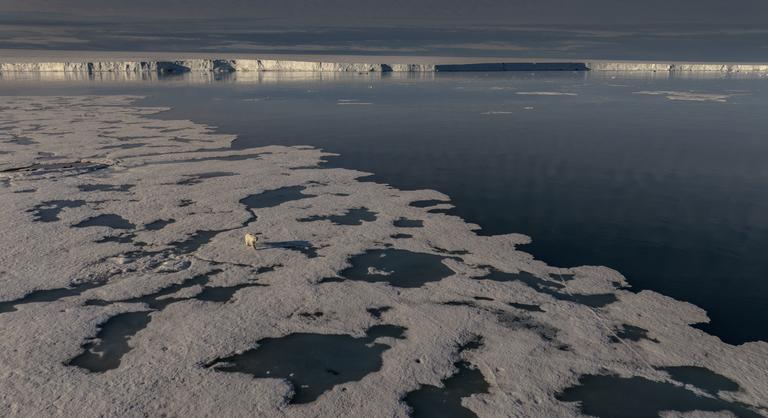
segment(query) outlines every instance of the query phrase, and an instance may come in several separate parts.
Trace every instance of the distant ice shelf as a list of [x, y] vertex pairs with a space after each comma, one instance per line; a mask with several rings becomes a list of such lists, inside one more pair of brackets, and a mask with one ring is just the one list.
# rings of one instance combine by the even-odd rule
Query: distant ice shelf
[[404, 72], [429, 72], [437, 70], [435, 65], [417, 64], [393, 64], [357, 63], [281, 60], [251, 59], [223, 60], [213, 59], [194, 59], [190, 60], [162, 61], [103, 61], [81, 62], [42, 62], [0, 63], [0, 72], [122, 72], [134, 73], [143, 72], [172, 73], [197, 72], [241, 72], [264, 71], [319, 72], [389, 72], [393, 71]]
[[594, 61], [586, 64], [590, 70], [599, 71], [634, 71], [657, 72], [712, 72], [735, 73], [768, 73], [768, 64], [752, 63], [669, 63], [647, 62], [634, 62], [630, 61], [622, 62]]
[[505, 62], [442, 64], [372, 63], [306, 61], [271, 59], [188, 59], [184, 60], [154, 61], [129, 61], [125, 60], [107, 61], [14, 62], [0, 62], [0, 73], [23, 72], [121, 73], [152, 73], [167, 74], [191, 72], [247, 72], [268, 71], [291, 72], [487, 72], [510, 71], [593, 71], [638, 72], [670, 72], [768, 73], [768, 64], [752, 63], [670, 63], [634, 61], [536, 62]]

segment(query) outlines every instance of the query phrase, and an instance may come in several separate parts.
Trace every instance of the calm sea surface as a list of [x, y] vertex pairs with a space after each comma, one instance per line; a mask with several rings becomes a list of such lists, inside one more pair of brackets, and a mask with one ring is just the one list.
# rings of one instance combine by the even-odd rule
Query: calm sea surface
[[[221, 132], [239, 134], [235, 147], [244, 148], [271, 144], [312, 145], [341, 155], [329, 160], [328, 166], [358, 169], [375, 174], [371, 179], [403, 189], [433, 188], [450, 196], [456, 208], [450, 212], [482, 227], [481, 234], [525, 233], [534, 240], [523, 249], [554, 266], [607, 265], [625, 274], [634, 290], [651, 289], [706, 309], [713, 322], [700, 328], [732, 344], [768, 339], [768, 191], [768, 77], [671, 77], [659, 74], [539, 73], [465, 73], [416, 75], [308, 74], [238, 74], [215, 80], [187, 76], [140, 80], [34, 80], [34, 76], [0, 80], [0, 95], [138, 94], [146, 97], [140, 104], [172, 107], [160, 117], [189, 119], [217, 126]], [[728, 96], [714, 101], [678, 100], [687, 97], [673, 92], [689, 92]]]

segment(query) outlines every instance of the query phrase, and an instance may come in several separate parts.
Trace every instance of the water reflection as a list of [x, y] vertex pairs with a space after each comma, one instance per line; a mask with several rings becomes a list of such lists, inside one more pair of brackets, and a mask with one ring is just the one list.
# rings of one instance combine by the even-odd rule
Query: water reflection
[[39, 72], [0, 72], [0, 81], [25, 82], [100, 82], [109, 83], [118, 82], [165, 83], [206, 84], [219, 82], [245, 84], [269, 84], [299, 82], [323, 82], [355, 79], [359, 81], [389, 79], [414, 81], [435, 79], [435, 72], [395, 72], [387, 73], [375, 72], [365, 73], [343, 72], [263, 71], [244, 71], [228, 73], [205, 72], [195, 71], [179, 74], [160, 74], [153, 72], [65, 72], [41, 71]]
[[[0, 81], [15, 82], [82, 82], [115, 83], [133, 82], [144, 83], [172, 83], [195, 84], [229, 83], [242, 84], [270, 84], [308, 82], [367, 81], [387, 80], [404, 81], [431, 81], [437, 78], [462, 77], [468, 73], [439, 73], [427, 71], [401, 72], [374, 72], [362, 73], [337, 71], [319, 72], [289, 71], [260, 71], [216, 72], [192, 71], [184, 73], [164, 74], [153, 72], [71, 72], [41, 71], [37, 72], [0, 72]], [[766, 74], [744, 72], [738, 73], [731, 73], [715, 71], [682, 71], [678, 72], [660, 71], [592, 71], [588, 73], [583, 71], [540, 72], [515, 71], [503, 73], [512, 77], [537, 75], [547, 77], [566, 74], [584, 79], [599, 80], [621, 80], [625, 79], [639, 81], [684, 80], [753, 79], [766, 79]]]

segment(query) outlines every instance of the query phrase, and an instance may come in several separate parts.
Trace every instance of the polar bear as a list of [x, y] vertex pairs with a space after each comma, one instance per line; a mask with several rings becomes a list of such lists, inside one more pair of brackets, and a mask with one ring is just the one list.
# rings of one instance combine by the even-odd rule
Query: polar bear
[[256, 244], [258, 240], [258, 237], [254, 234], [250, 233], [246, 233], [244, 237], [245, 245], [254, 249], [256, 248]]

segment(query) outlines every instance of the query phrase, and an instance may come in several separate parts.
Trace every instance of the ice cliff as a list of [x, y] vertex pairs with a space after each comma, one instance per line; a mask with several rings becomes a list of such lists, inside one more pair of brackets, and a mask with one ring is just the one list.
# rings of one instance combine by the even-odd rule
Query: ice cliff
[[301, 72], [378, 72], [403, 71], [412, 72], [435, 71], [435, 65], [406, 64], [355, 63], [308, 61], [247, 59], [229, 60], [205, 59], [195, 59], [193, 60], [165, 61], [104, 61], [82, 62], [48, 62], [0, 63], [0, 73], [5, 72], [123, 72], [134, 73], [145, 72], [172, 73], [196, 71], [209, 72], [284, 71]]
[[713, 63], [665, 63], [643, 62], [610, 62], [602, 61], [600, 62], [590, 62], [586, 64], [589, 69], [595, 71], [640, 71], [663, 72], [717, 72], [732, 73], [755, 72], [768, 73], [768, 64], [735, 64]]

